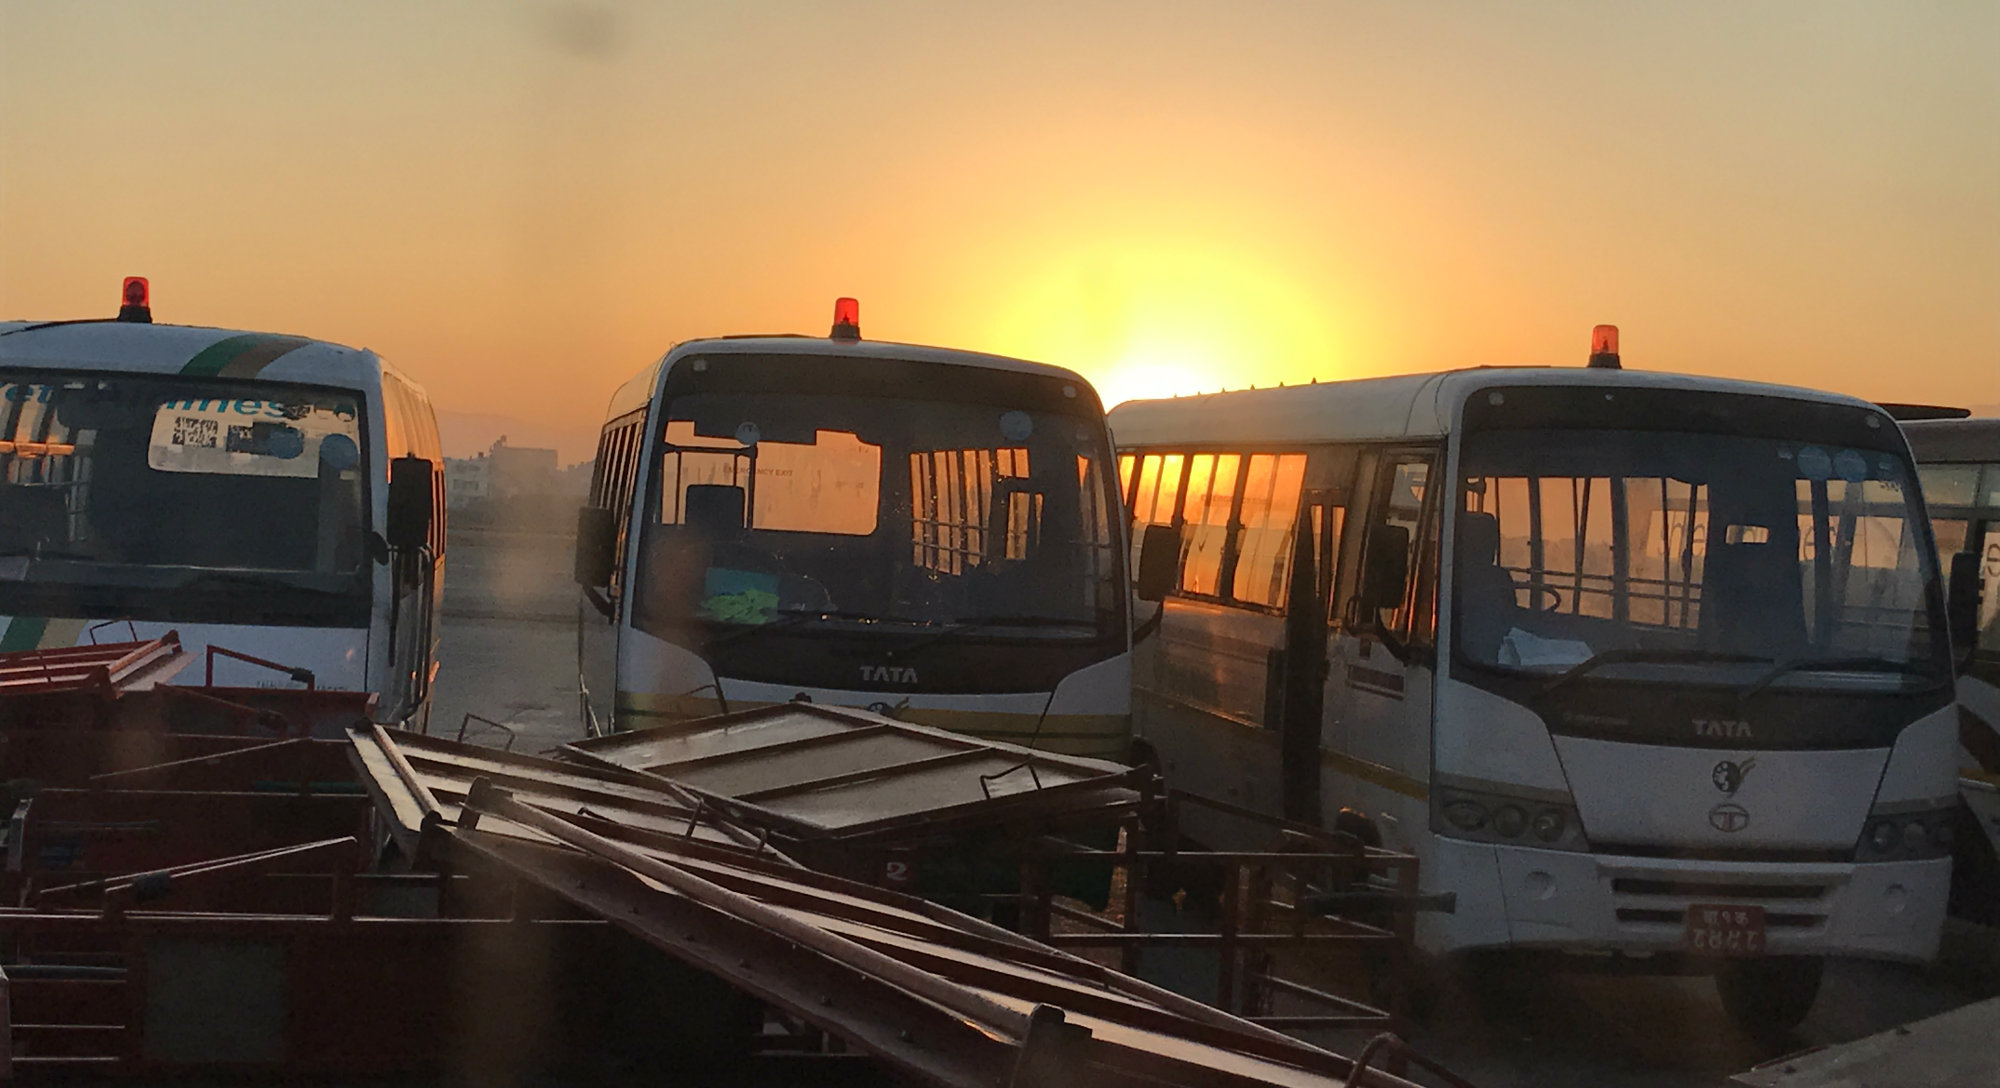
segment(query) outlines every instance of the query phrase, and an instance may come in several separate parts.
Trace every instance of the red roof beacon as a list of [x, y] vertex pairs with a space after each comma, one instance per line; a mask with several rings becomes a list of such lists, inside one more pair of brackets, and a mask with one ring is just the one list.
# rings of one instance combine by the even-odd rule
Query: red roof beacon
[[122, 304], [116, 320], [124, 322], [152, 323], [149, 282], [145, 277], [129, 276], [124, 278], [122, 286]]
[[1621, 363], [1618, 342], [1618, 328], [1614, 325], [1602, 324], [1594, 327], [1592, 335], [1591, 353], [1587, 364], [1589, 368], [1614, 369], [1621, 369]]
[[836, 298], [830, 338], [839, 341], [857, 341], [861, 339], [858, 300], [851, 297]]

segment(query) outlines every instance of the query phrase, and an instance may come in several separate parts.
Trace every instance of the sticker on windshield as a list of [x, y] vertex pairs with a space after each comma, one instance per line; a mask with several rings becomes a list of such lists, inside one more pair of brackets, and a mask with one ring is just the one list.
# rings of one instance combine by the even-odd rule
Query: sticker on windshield
[[1869, 474], [1866, 460], [1858, 451], [1847, 449], [1839, 452], [1833, 459], [1833, 468], [1840, 478], [1845, 481], [1858, 483], [1868, 479]]
[[156, 471], [310, 478], [320, 475], [322, 459], [334, 470], [349, 468], [358, 460], [353, 410], [339, 411], [315, 405], [293, 405], [255, 399], [182, 399], [165, 403], [155, 413], [148, 453], [148, 466]]
[[1808, 480], [1827, 480], [1832, 474], [1832, 460], [1825, 450], [1815, 446], [1807, 446], [1800, 449], [1797, 456], [1797, 469], [1800, 476]]
[[1034, 426], [1032, 418], [1027, 412], [1019, 410], [1010, 410], [999, 416], [999, 424], [1002, 435], [1008, 440], [1017, 442], [1026, 440], [1033, 434]]

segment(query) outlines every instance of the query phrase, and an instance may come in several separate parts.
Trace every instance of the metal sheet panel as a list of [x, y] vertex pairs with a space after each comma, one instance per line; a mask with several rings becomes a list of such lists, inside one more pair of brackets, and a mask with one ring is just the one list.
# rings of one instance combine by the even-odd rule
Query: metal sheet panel
[[1144, 773], [1112, 762], [1051, 753], [906, 722], [865, 711], [812, 704], [786, 704], [579, 742], [564, 747], [566, 757], [595, 766], [620, 768], [659, 777], [713, 798], [743, 821], [777, 827], [792, 835], [844, 837], [905, 829], [934, 831], [939, 819], [997, 822], [1136, 801]]
[[[1279, 1086], [1325, 1088], [1345, 1083], [1354, 1065], [1345, 1058], [921, 900], [816, 874], [708, 852], [696, 855], [667, 845], [645, 854], [603, 836], [601, 820], [586, 826], [529, 806], [502, 790], [481, 788], [468, 801], [478, 820], [451, 833], [454, 843], [630, 929], [672, 954], [687, 957], [925, 1082], [949, 1085], [994, 1083], [996, 1056], [984, 1052], [988, 1040], [1011, 1052], [1016, 1084], [1033, 1055], [1031, 1027], [1051, 1021], [1068, 1026], [1057, 1065], [1066, 1083]], [[967, 1065], [938, 1066], [940, 1035], [962, 1027], [976, 1027], [980, 1045], [962, 1053]], [[577, 856], [525, 845], [511, 824], [563, 843]], [[1409, 1082], [1368, 1070], [1358, 1084], [1402, 1088]], [[819, 976], [811, 988], [791, 985], [807, 969]], [[830, 974], [812, 964], [835, 964], [844, 969]], [[774, 948], [783, 948], [788, 962], [773, 961]]]

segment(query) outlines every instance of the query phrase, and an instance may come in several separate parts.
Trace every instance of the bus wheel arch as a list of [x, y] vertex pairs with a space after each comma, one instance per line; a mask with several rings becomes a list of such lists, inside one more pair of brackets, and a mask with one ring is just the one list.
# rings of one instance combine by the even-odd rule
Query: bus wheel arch
[[1803, 1022], [1817, 998], [1822, 983], [1826, 961], [1820, 957], [1772, 956], [1763, 958], [1736, 960], [1722, 964], [1714, 977], [1719, 998], [1731, 1021], [1746, 1033], [1760, 1040], [1783, 1040]]

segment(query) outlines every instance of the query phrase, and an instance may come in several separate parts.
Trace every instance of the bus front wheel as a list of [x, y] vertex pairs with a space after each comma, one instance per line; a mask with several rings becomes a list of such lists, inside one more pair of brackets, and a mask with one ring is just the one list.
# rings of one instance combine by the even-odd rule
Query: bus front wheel
[[1824, 974], [1825, 960], [1811, 957], [1773, 957], [1733, 961], [1724, 965], [1714, 976], [1723, 1008], [1736, 1025], [1750, 1035], [1766, 1039], [1786, 1035], [1802, 1023], [1816, 999]]

